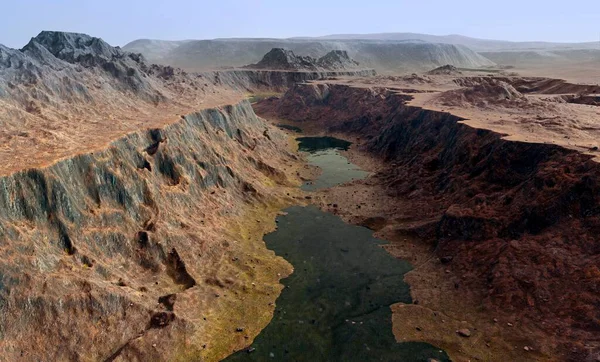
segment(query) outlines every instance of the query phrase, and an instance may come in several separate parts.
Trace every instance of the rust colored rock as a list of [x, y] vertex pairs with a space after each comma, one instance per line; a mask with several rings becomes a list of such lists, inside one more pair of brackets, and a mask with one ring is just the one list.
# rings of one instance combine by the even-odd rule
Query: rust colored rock
[[468, 329], [459, 329], [461, 330], [457, 330], [456, 332], [459, 336], [467, 338], [471, 336], [471, 331]]
[[163, 328], [170, 324], [175, 318], [175, 314], [171, 312], [157, 312], [152, 315], [149, 326], [151, 328]]

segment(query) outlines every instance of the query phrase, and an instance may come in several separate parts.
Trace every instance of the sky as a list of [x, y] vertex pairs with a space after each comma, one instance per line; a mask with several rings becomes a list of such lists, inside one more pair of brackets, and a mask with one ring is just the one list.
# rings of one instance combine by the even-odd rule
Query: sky
[[412, 32], [440, 35], [457, 34], [480, 38], [519, 41], [545, 41], [568, 42], [600, 41], [600, 0], [578, 0], [574, 1], [538, 0], [467, 1], [457, 0], [344, 0], [172, 0], [168, 1], [146, 0], [0, 0], [0, 44], [19, 49], [42, 30], [55, 30], [79, 32], [102, 38], [113, 46], [121, 46], [131, 41], [142, 38], [170, 40], [195, 39], [209, 39], [227, 37], [278, 37], [313, 36], [347, 33]]

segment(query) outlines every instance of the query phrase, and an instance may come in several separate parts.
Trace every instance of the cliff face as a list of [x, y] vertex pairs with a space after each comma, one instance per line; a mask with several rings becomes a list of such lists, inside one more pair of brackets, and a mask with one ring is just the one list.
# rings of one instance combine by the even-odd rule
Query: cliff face
[[[268, 250], [261, 241], [262, 234], [271, 227], [271, 213], [286, 202], [285, 189], [292, 185], [280, 168], [291, 161], [286, 137], [254, 115], [249, 103], [244, 103], [190, 114], [163, 128], [135, 132], [113, 142], [104, 150], [62, 160], [49, 167], [25, 170], [0, 178], [0, 311], [0, 350], [6, 360], [130, 360], [217, 359], [248, 342], [243, 338], [257, 333], [269, 320], [271, 306], [279, 291], [278, 279], [290, 272], [288, 264]], [[234, 333], [238, 326], [246, 328], [244, 333]]]
[[[437, 255], [452, 261], [447, 268], [460, 280], [462, 293], [470, 293], [495, 315], [506, 315], [524, 325], [537, 325], [547, 332], [563, 359], [582, 360], [596, 356], [600, 349], [596, 334], [600, 327], [600, 319], [598, 315], [600, 275], [598, 267], [600, 246], [600, 166], [588, 156], [553, 145], [505, 141], [498, 133], [471, 128], [451, 114], [431, 111], [405, 105], [408, 96], [396, 95], [384, 89], [361, 89], [338, 85], [296, 85], [280, 101], [268, 100], [257, 106], [257, 112], [309, 123], [329, 132], [339, 132], [359, 136], [363, 141], [363, 149], [383, 160], [387, 167], [374, 177], [390, 194], [412, 207], [401, 212], [403, 217], [419, 221], [418, 233], [435, 241]], [[304, 112], [296, 112], [300, 104], [307, 108]], [[395, 215], [383, 215], [386, 219], [393, 220]]]

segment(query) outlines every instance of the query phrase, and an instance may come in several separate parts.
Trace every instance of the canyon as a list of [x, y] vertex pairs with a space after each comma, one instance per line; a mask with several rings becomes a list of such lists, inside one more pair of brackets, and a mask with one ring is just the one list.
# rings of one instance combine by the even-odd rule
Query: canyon
[[[126, 361], [171, 361], [268, 360], [271, 349], [284, 359], [316, 360], [595, 361], [600, 357], [600, 258], [600, 168], [598, 164], [597, 85], [519, 75], [460, 45], [373, 40], [236, 40], [165, 42], [135, 42], [122, 49], [85, 34], [44, 31], [19, 50], [0, 46], [0, 255], [0, 350], [5, 360]], [[307, 143], [316, 137], [336, 151], [315, 156]], [[412, 71], [416, 62], [428, 72], [389, 75], [405, 66]], [[316, 337], [306, 332], [315, 324], [335, 337]], [[316, 287], [307, 281], [324, 278], [332, 285]], [[136, 46], [163, 65], [149, 63]]]

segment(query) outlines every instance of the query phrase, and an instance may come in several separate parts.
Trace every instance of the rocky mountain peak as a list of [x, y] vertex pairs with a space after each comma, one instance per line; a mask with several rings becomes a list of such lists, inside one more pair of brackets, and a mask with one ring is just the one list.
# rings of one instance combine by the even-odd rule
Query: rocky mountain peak
[[100, 38], [90, 36], [85, 34], [55, 31], [43, 31], [31, 40], [21, 51], [40, 55], [39, 45], [44, 48], [55, 57], [64, 61], [71, 63], [80, 63], [85, 66], [91, 66], [122, 58], [129, 57], [136, 61], [141, 61], [143, 56], [125, 52], [117, 47], [113, 47]]
[[318, 66], [328, 69], [345, 69], [354, 68], [360, 65], [359, 63], [352, 59], [351, 59], [346, 50], [332, 50], [324, 56], [318, 59]]
[[295, 70], [309, 68], [314, 68], [316, 59], [308, 56], [296, 56], [293, 51], [282, 48], [274, 48], [266, 54], [260, 62], [256, 64], [256, 68], [267, 69], [274, 69]]
[[358, 63], [350, 58], [347, 52], [342, 50], [334, 50], [328, 53], [324, 56], [318, 59], [308, 56], [299, 56], [290, 50], [282, 48], [273, 48], [263, 57], [261, 61], [256, 64], [246, 66], [246, 68], [259, 69], [286, 70], [317, 71], [342, 70], [356, 68]]

